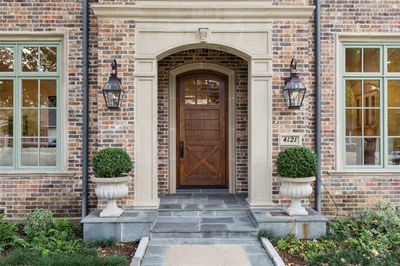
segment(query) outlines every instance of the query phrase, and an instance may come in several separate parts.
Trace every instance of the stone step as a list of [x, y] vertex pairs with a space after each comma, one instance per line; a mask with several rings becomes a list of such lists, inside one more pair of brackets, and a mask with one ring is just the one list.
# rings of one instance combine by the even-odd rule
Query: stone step
[[177, 210], [171, 209], [173, 210], [165, 209], [160, 209], [158, 213], [158, 216], [167, 216], [188, 217], [203, 217], [208, 216], [206, 217], [217, 216], [215, 217], [224, 216], [250, 216], [250, 211], [246, 208], [241, 208], [243, 209], [227, 210], [185, 210], [175, 209]]
[[163, 233], [159, 232], [152, 232], [150, 235], [150, 239], [174, 239], [178, 238], [183, 239], [188, 239], [195, 238], [200, 239], [223, 238], [229, 239], [234, 238], [247, 238], [251, 237], [255, 238], [257, 236], [257, 232], [256, 231], [252, 232], [239, 232], [219, 231], [210, 231], [206, 232], [187, 232], [183, 233], [173, 232], [167, 232]]

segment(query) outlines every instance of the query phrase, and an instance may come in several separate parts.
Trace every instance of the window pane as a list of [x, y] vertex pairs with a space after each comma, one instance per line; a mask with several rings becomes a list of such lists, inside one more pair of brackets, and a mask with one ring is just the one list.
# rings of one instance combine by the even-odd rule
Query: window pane
[[41, 107], [55, 107], [57, 106], [56, 95], [56, 80], [41, 80], [40, 83], [40, 103]]
[[13, 107], [13, 80], [0, 80], [0, 107]]
[[40, 71], [43, 72], [56, 72], [57, 70], [57, 51], [56, 47], [41, 47], [40, 50]]
[[361, 72], [361, 48], [346, 48], [345, 51], [345, 55], [346, 57], [345, 62], [346, 60], [345, 71], [348, 72]]
[[380, 139], [378, 138], [365, 138], [364, 141], [364, 164], [367, 165], [379, 165], [380, 163]]
[[13, 110], [4, 110], [0, 109], [0, 137], [13, 137]]
[[54, 138], [41, 138], [40, 144], [39, 163], [40, 166], [56, 166], [56, 139]]
[[192, 91], [196, 90], [195, 89], [195, 80], [186, 80], [188, 81], [184, 81], [183, 85], [185, 89], [185, 92]]
[[349, 110], [346, 110], [346, 136], [360, 136], [362, 135], [362, 131], [361, 127], [362, 123], [362, 110], [351, 109], [347, 109]]
[[368, 110], [364, 110], [364, 136], [380, 136], [380, 110], [374, 109], [366, 109]]
[[219, 103], [219, 93], [210, 93], [208, 96], [210, 106], [211, 105], [218, 105]]
[[388, 140], [388, 164], [391, 165], [400, 165], [400, 138], [393, 138], [389, 137]]
[[388, 136], [399, 136], [400, 138], [400, 109], [389, 109], [388, 112]]
[[14, 70], [14, 52], [12, 48], [6, 47], [0, 47], [0, 72], [13, 72]]
[[219, 90], [220, 84], [218, 81], [213, 80], [209, 80], [209, 89], [215, 91], [215, 90]]
[[41, 109], [40, 122], [40, 136], [56, 136], [56, 121], [57, 115], [56, 117], [57, 112], [56, 109]]
[[197, 93], [197, 104], [200, 105], [207, 105], [207, 94], [203, 93]]
[[346, 138], [346, 164], [349, 165], [362, 165], [362, 147], [361, 142], [362, 144], [362, 139], [360, 138]]
[[362, 105], [361, 80], [346, 80], [346, 106], [349, 107], [361, 107]]
[[37, 166], [38, 164], [38, 150], [39, 152], [38, 145], [38, 138], [22, 138], [22, 145], [21, 160], [21, 164], [24, 166]]
[[388, 68], [388, 72], [400, 72], [400, 48], [388, 48], [388, 60], [387, 64]]
[[25, 72], [37, 72], [38, 70], [38, 48], [36, 47], [25, 47], [21, 49], [22, 57], [22, 71]]
[[400, 107], [400, 80], [388, 80], [388, 106], [391, 107]]
[[187, 93], [189, 92], [185, 93], [185, 104], [192, 105], [196, 104], [195, 103], [195, 93]]
[[37, 136], [38, 134], [38, 111], [35, 109], [23, 109], [22, 112], [22, 136], [28, 136], [26, 137]]
[[369, 104], [364, 103], [365, 107], [379, 107], [380, 105], [380, 81], [378, 80], [364, 80], [364, 97], [369, 99]]
[[364, 48], [363, 51], [363, 60], [364, 72], [380, 72], [380, 49], [378, 48]]
[[23, 107], [37, 107], [38, 105], [38, 80], [23, 80], [22, 83], [22, 101]]
[[13, 138], [0, 138], [0, 166], [12, 166], [13, 164]]

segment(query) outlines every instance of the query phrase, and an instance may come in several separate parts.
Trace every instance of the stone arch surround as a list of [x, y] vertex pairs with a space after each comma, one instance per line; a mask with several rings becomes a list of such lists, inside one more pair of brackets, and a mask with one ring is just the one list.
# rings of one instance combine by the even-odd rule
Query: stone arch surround
[[[213, 64], [218, 72], [218, 66], [232, 70], [232, 84], [229, 89], [235, 90], [229, 94], [233, 97], [233, 107], [229, 108], [234, 121], [232, 126], [234, 130], [229, 130], [232, 138], [232, 142], [229, 148], [234, 150], [228, 153], [231, 165], [229, 166], [230, 192], [243, 193], [247, 192], [248, 180], [248, 171], [247, 167], [248, 157], [248, 99], [247, 95], [248, 81], [248, 65], [247, 61], [235, 55], [219, 50], [197, 48], [188, 50], [180, 51], [164, 58], [158, 62], [158, 157], [159, 161], [158, 168], [158, 188], [160, 193], [169, 193], [174, 192], [174, 184], [173, 180], [176, 176], [174, 166], [177, 162], [170, 157], [174, 157], [170, 144], [171, 142], [175, 143], [171, 138], [173, 130], [170, 116], [173, 108], [170, 108], [170, 101], [175, 101], [171, 98], [170, 87], [171, 81], [170, 79], [175, 77], [170, 73], [180, 68], [186, 68], [186, 71], [191, 70], [199, 69], [199, 63], [204, 63], [203, 69], [207, 69], [207, 65]], [[230, 95], [229, 100], [231, 103], [231, 97]]]

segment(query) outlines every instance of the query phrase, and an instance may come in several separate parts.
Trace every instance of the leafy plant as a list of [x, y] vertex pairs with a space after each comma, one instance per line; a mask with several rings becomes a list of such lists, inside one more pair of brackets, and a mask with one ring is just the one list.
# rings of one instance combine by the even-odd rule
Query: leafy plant
[[36, 266], [44, 266], [42, 265], [51, 266], [120, 266], [128, 266], [129, 264], [126, 258], [121, 256], [99, 256], [95, 250], [91, 250], [79, 253], [71, 254], [51, 254], [48, 256], [43, 256], [38, 252], [34, 250], [24, 249], [18, 249], [14, 251], [7, 257], [0, 257], [0, 266], [19, 266], [23, 265]]
[[30, 243], [30, 247], [38, 252], [44, 256], [47, 256], [53, 253], [74, 253], [79, 252], [87, 248], [83, 242], [79, 239], [75, 239], [75, 231], [73, 226], [68, 220], [64, 219], [65, 220], [53, 220], [52, 222], [53, 226], [46, 232], [41, 234], [36, 234]]
[[51, 211], [50, 210], [42, 209], [38, 209], [33, 212], [27, 216], [27, 221], [24, 227], [24, 231], [28, 238], [31, 239], [36, 235], [46, 233], [53, 225], [53, 215]]
[[26, 241], [19, 236], [17, 232], [17, 228], [16, 224], [8, 223], [4, 221], [4, 215], [0, 215], [0, 253], [4, 251], [8, 248], [10, 248], [21, 247], [26, 246]]
[[301, 240], [297, 239], [295, 235], [290, 235], [286, 238], [277, 241], [277, 245], [278, 249], [282, 251], [286, 251], [291, 254], [298, 253], [307, 261], [319, 255], [328, 251], [333, 250], [337, 247], [336, 243], [333, 241], [328, 239], [316, 240]]
[[272, 234], [269, 230], [263, 228], [259, 230], [257, 234], [257, 237], [260, 238], [266, 238], [272, 240], [270, 239], [274, 239], [273, 235]]
[[290, 147], [280, 152], [278, 155], [276, 165], [277, 163], [277, 167], [278, 175], [284, 177], [290, 177], [295, 178], [315, 176], [318, 164], [317, 158], [314, 152], [309, 149], [305, 147]]
[[106, 148], [101, 150], [94, 155], [93, 160], [93, 169], [96, 177], [104, 178], [108, 178], [117, 177], [124, 173], [129, 173], [132, 169], [132, 163], [130, 157], [127, 152], [120, 148]]

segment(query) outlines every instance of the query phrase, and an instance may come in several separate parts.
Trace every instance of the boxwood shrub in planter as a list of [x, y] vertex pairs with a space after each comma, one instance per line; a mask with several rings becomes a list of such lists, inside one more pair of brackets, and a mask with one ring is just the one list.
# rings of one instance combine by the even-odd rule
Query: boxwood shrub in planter
[[315, 175], [317, 170], [318, 164], [317, 158], [314, 152], [307, 148], [303, 147], [291, 147], [284, 150], [279, 153], [276, 162], [278, 174], [278, 179], [281, 183], [280, 190], [281, 194], [291, 198], [292, 203], [286, 210], [289, 215], [308, 215], [307, 210], [301, 206], [301, 200], [310, 196], [312, 192], [311, 182], [315, 181]]
[[122, 214], [123, 210], [116, 205], [116, 200], [125, 196], [128, 194], [128, 182], [131, 178], [127, 175], [132, 169], [132, 162], [130, 157], [126, 151], [120, 148], [106, 148], [96, 153], [93, 159], [93, 168], [95, 176], [91, 179], [96, 185], [95, 191], [98, 198], [107, 200], [108, 202], [106, 208], [100, 213], [100, 217], [118, 217]]

